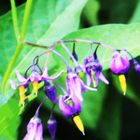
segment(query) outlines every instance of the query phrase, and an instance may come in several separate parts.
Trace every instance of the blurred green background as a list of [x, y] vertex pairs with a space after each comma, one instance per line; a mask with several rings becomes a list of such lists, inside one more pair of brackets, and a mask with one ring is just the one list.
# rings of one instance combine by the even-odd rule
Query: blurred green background
[[[101, 105], [102, 106], [102, 110], [100, 114], [97, 122], [96, 127], [93, 128], [85, 124], [85, 131], [86, 135], [84, 136], [79, 132], [75, 126], [60, 115], [56, 113], [56, 118], [58, 122], [58, 126], [57, 131], [56, 140], [70, 140], [74, 139], [81, 140], [140, 140], [140, 105], [139, 100], [137, 101], [127, 97], [122, 96], [121, 91], [116, 87], [120, 86], [112, 83], [115, 81], [116, 77], [111, 75], [109, 70], [104, 71], [110, 81], [110, 85], [107, 87], [103, 94], [104, 98]], [[80, 22], [80, 29], [85, 28], [97, 25], [115, 23], [121, 23], [128, 24], [134, 22], [140, 22], [140, 0], [89, 0], [83, 10], [81, 15]], [[21, 117], [21, 123], [19, 126], [17, 139], [21, 140], [25, 134], [26, 130], [26, 126], [29, 120], [34, 114], [35, 110], [40, 103], [37, 101], [33, 101], [28, 107]], [[128, 86], [130, 86], [133, 91], [138, 99], [140, 99], [140, 88], [139, 86], [140, 80], [132, 68], [129, 72], [128, 82]], [[1, 16], [7, 13], [10, 9], [10, 0], [0, 0], [0, 14]], [[41, 118], [43, 118], [44, 126], [46, 125], [46, 120], [45, 116], [47, 111], [50, 111], [44, 107], [41, 110]], [[16, 0], [17, 7], [25, 2], [25, 0]], [[45, 127], [44, 136], [49, 137], [49, 135]], [[94, 102], [89, 104], [94, 106]], [[91, 111], [93, 116], [94, 116], [94, 112]], [[83, 112], [89, 108], [85, 108]], [[89, 120], [84, 116], [85, 120]], [[100, 87], [103, 86], [101, 82]], [[140, 61], [139, 57], [136, 58]], [[85, 99], [86, 101], [86, 96]]]

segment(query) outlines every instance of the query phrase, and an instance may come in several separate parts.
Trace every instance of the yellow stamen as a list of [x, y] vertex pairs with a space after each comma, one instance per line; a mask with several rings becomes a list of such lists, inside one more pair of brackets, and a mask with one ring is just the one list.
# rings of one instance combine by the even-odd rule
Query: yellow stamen
[[126, 90], [127, 88], [125, 75], [121, 74], [123, 75], [119, 75], [119, 79], [122, 90], [124, 95], [126, 94]]
[[37, 95], [39, 87], [39, 83], [36, 81], [37, 82], [33, 82], [33, 89], [34, 93], [36, 93]]
[[25, 102], [24, 102], [26, 98], [25, 91], [26, 93], [26, 90], [24, 86], [20, 86], [19, 88], [20, 100], [20, 105], [21, 103], [24, 107]]
[[82, 121], [79, 116], [74, 116], [73, 119], [74, 122], [77, 127], [82, 133], [84, 135], [85, 135], [84, 131], [84, 127]]
[[95, 72], [93, 71], [91, 71], [92, 80], [93, 84], [93, 87], [96, 88], [97, 87], [96, 76]]

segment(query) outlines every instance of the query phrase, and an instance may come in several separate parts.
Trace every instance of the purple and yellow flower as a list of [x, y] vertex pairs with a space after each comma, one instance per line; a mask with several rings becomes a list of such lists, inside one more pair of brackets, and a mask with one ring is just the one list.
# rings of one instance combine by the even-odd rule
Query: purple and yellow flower
[[102, 67], [98, 59], [93, 55], [93, 56], [90, 56], [84, 59], [84, 67], [87, 79], [87, 85], [90, 86], [91, 84], [92, 83], [93, 83], [93, 87], [96, 88], [98, 87], [99, 80], [102, 80], [105, 84], [109, 84], [108, 80], [106, 79], [102, 72]]
[[96, 91], [96, 89], [92, 88], [89, 87], [84, 84], [84, 83], [77, 74], [78, 73], [76, 73], [72, 71], [68, 71], [66, 81], [66, 85], [69, 97], [73, 98], [71, 97], [75, 96], [80, 100], [82, 101], [83, 100], [82, 93], [86, 91], [86, 89], [93, 91]]
[[25, 77], [21, 75], [19, 71], [16, 71], [17, 78], [20, 83], [18, 83], [18, 84], [11, 80], [10, 81], [11, 86], [13, 89], [17, 89], [15, 88], [18, 87], [19, 91], [20, 100], [19, 103], [24, 106], [26, 98], [26, 94], [25, 94], [27, 90], [27, 87], [29, 82], [29, 78], [26, 79]]
[[110, 63], [110, 68], [113, 73], [117, 75], [119, 75], [119, 79], [122, 90], [124, 95], [125, 95], [127, 87], [126, 82], [125, 74], [128, 72], [130, 65], [130, 64], [129, 60], [124, 51], [118, 52], [119, 51], [115, 51], [112, 57], [111, 64]]
[[63, 95], [65, 96], [60, 96], [59, 101], [59, 107], [63, 115], [68, 118], [72, 118], [73, 121], [77, 127], [83, 134], [84, 136], [84, 127], [82, 122], [79, 116], [80, 111], [81, 113], [82, 107], [82, 102], [75, 96], [74, 95], [71, 99], [68, 95]]
[[52, 139], [54, 139], [56, 134], [57, 124], [56, 120], [52, 114], [51, 115], [47, 123], [47, 127]]
[[43, 140], [43, 129], [41, 121], [37, 116], [35, 116], [32, 118], [31, 119], [28, 124], [27, 127], [27, 132], [24, 138], [22, 139], [25, 140]]

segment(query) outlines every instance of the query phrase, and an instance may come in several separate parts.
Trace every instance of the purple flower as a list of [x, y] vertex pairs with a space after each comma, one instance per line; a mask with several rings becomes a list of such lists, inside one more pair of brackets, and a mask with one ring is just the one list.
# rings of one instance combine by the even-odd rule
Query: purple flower
[[113, 73], [118, 75], [127, 73], [128, 70], [130, 66], [130, 63], [128, 58], [124, 53], [122, 50], [122, 54], [117, 51], [115, 51], [112, 57], [110, 68]]
[[82, 93], [86, 91], [86, 89], [93, 91], [97, 91], [95, 90], [97, 89], [91, 88], [85, 85], [83, 81], [81, 80], [77, 74], [78, 73], [76, 73], [72, 71], [68, 71], [67, 75], [66, 84], [67, 89], [68, 93], [68, 94], [72, 99], [74, 95], [75, 96], [81, 101], [83, 101]]
[[67, 90], [69, 94], [70, 97], [77, 96], [77, 98], [79, 98], [82, 102], [83, 98], [81, 94], [83, 93], [81, 92], [85, 92], [85, 89], [83, 85], [83, 81], [79, 78], [77, 74], [73, 72], [68, 72], [66, 82]]
[[24, 138], [23, 140], [43, 140], [43, 128], [41, 122], [41, 120], [36, 116], [35, 116], [32, 118], [31, 119], [27, 126], [27, 133]]
[[134, 68], [136, 72], [140, 75], [140, 65], [136, 59], [133, 59]]
[[41, 76], [38, 72], [34, 71], [32, 72], [29, 78], [30, 80], [33, 84], [33, 89], [36, 94], [37, 94], [39, 87], [39, 82], [44, 81], [51, 80], [51, 81], [56, 79], [60, 77], [60, 76], [63, 72], [63, 70], [58, 73], [58, 74], [53, 77], [49, 77], [48, 75], [48, 71], [47, 66], [44, 70], [42, 75]]
[[37, 71], [33, 71], [30, 76], [31, 77], [29, 77], [31, 82], [36, 82], [40, 81], [42, 77], [41, 76]]
[[128, 71], [130, 66], [130, 64], [129, 60], [124, 51], [123, 52], [122, 50], [120, 54], [118, 51], [115, 51], [112, 57], [110, 68], [113, 73], [117, 75], [119, 75], [119, 79], [120, 85], [124, 95], [126, 94], [127, 87], [125, 75]]
[[47, 127], [52, 139], [54, 139], [55, 138], [57, 125], [56, 121], [53, 115], [51, 115], [47, 123]]
[[49, 83], [50, 82], [45, 81], [44, 91], [46, 94], [46, 95], [52, 102], [54, 105], [57, 101], [56, 90], [56, 88]]
[[75, 96], [72, 98], [68, 97], [70, 96], [65, 95], [64, 96], [60, 96], [59, 101], [59, 107], [63, 115], [68, 118], [72, 118], [73, 121], [76, 126], [83, 134], [83, 135], [85, 134], [84, 131], [84, 127], [82, 121], [79, 116], [80, 111], [81, 113], [82, 107], [82, 102]]
[[17, 78], [20, 83], [18, 83], [18, 84], [11, 80], [10, 79], [11, 88], [13, 88], [15, 90], [17, 86], [19, 89], [19, 93], [20, 99], [19, 103], [23, 105], [24, 106], [26, 98], [26, 94], [25, 94], [27, 89], [25, 88], [27, 87], [29, 82], [29, 78], [26, 78], [21, 75], [19, 71], [16, 71]]
[[102, 72], [102, 68], [101, 64], [100, 64], [98, 59], [93, 56], [90, 56], [84, 59], [84, 67], [87, 79], [87, 85], [90, 86], [91, 84], [92, 83], [93, 83], [93, 87], [97, 87], [100, 79], [101, 80], [105, 83], [108, 84], [109, 84], [108, 80], [105, 78]]
[[75, 96], [71, 98], [69, 96], [65, 95], [64, 96], [60, 96], [59, 101], [59, 107], [62, 113], [65, 117], [70, 118], [80, 113], [82, 109], [81, 110], [82, 102]]

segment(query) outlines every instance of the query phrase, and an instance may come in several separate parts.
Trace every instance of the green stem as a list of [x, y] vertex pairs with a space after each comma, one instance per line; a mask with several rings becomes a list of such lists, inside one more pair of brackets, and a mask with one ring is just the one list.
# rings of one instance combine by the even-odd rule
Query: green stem
[[27, 25], [28, 20], [31, 8], [32, 0], [27, 0], [27, 5], [26, 3], [25, 11], [23, 19], [23, 24], [22, 25], [21, 32], [20, 41], [23, 42], [25, 38], [25, 36]]
[[[21, 29], [20, 40], [18, 42], [17, 47], [12, 57], [7, 69], [3, 78], [2, 85], [2, 92], [3, 94], [5, 89], [6, 83], [7, 81], [14, 65], [16, 60], [20, 53], [23, 47], [24, 43], [23, 44], [25, 37], [25, 36], [27, 25], [28, 20], [30, 12], [32, 1], [33, 0], [27, 0], [27, 1], [24, 14], [22, 27]], [[15, 19], [15, 10], [16, 9], [12, 10], [14, 17]], [[15, 2], [14, 4], [14, 1], [11, 0], [11, 1], [14, 7]], [[18, 29], [16, 26], [16, 37], [17, 35], [17, 29]], [[17, 23], [17, 21], [13, 21], [16, 22], [13, 24]]]
[[11, 4], [12, 14], [13, 24], [16, 38], [16, 39], [18, 43], [19, 35], [18, 22], [17, 17], [17, 13], [16, 9], [15, 0], [11, 0]]

